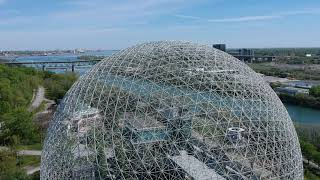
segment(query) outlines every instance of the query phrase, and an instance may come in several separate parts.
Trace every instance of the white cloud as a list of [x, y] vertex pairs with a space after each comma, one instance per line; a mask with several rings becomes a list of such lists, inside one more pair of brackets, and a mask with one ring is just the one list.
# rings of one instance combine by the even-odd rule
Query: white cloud
[[247, 16], [239, 17], [229, 18], [213, 19], [209, 19], [208, 22], [237, 22], [255, 21], [267, 20], [280, 18], [283, 16], [275, 15], [268, 15], [266, 16]]
[[257, 21], [262, 21], [276, 19], [283, 18], [291, 16], [304, 15], [316, 15], [320, 14], [320, 9], [303, 9], [305, 10], [290, 11], [286, 11], [272, 14], [268, 15], [247, 16], [236, 17], [228, 18], [210, 19], [207, 21], [210, 22], [222, 23], [233, 22], [238, 22]]
[[187, 15], [185, 15], [177, 14], [173, 16], [184, 19], [191, 19], [195, 20], [202, 19], [200, 17]]
[[286, 16], [302, 15], [313, 15], [320, 14], [320, 10], [319, 8], [317, 9], [308, 9], [293, 11], [288, 11], [279, 13], [279, 15]]

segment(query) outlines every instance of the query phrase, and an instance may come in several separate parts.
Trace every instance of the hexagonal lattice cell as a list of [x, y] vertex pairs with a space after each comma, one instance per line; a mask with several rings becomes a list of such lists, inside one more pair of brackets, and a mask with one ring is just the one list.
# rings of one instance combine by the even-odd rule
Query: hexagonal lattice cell
[[202, 45], [187, 42], [171, 41], [163, 41], [140, 44], [121, 51], [101, 61], [77, 81], [69, 91], [60, 105], [49, 128], [42, 155], [41, 179], [198, 179], [303, 179], [302, 157], [297, 136], [292, 122], [285, 108], [270, 86], [265, 83], [262, 78], [242, 62], [224, 52]]

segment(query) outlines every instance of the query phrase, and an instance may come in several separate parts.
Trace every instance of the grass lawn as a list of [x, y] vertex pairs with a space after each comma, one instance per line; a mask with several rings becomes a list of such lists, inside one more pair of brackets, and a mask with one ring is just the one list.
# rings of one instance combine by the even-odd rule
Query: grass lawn
[[42, 150], [42, 144], [40, 143], [35, 143], [37, 144], [27, 145], [19, 145], [17, 148], [17, 150]]
[[18, 164], [20, 167], [33, 166], [38, 166], [40, 165], [41, 157], [39, 156], [20, 156], [18, 157], [17, 158]]
[[304, 175], [304, 179], [307, 180], [320, 180], [320, 177], [315, 174], [314, 174], [310, 171], [309, 170], [305, 170]]

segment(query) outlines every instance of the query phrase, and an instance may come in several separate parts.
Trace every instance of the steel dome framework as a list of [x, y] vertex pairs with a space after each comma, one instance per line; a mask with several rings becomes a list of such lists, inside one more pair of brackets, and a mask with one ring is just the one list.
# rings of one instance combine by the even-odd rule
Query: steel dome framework
[[98, 63], [75, 83], [59, 106], [50, 125], [41, 159], [41, 179], [200, 179], [303, 179], [302, 157], [297, 136], [292, 122], [285, 108], [273, 90], [264, 82], [262, 78], [246, 65], [228, 54], [210, 47], [189, 42], [171, 41], [161, 41], [137, 45], [119, 52]]

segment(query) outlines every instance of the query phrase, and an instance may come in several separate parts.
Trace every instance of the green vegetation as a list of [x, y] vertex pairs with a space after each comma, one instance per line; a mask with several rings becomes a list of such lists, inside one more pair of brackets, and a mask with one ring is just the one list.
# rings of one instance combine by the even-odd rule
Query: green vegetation
[[320, 180], [320, 176], [315, 175], [317, 174], [311, 173], [313, 172], [307, 169], [305, 169], [304, 172], [304, 179], [307, 180]]
[[[38, 88], [38, 86], [43, 84], [47, 91], [48, 98], [54, 100], [61, 99], [77, 78], [77, 75], [71, 73], [69, 74], [54, 74], [46, 72], [41, 72], [30, 68], [16, 67], [9, 67], [4, 65], [0, 65], [0, 124], [1, 122], [0, 131], [0, 145], [7, 145], [20, 144], [26, 145], [40, 142], [40, 134], [38, 126], [33, 123], [34, 112], [30, 112], [27, 110], [32, 100], [34, 90]], [[37, 110], [41, 110], [45, 104], [42, 104]]]
[[[290, 64], [320, 64], [320, 48], [271, 48], [269, 49], [254, 49], [255, 53], [255, 55], [262, 56], [276, 56], [277, 58], [277, 63]], [[311, 55], [311, 57], [306, 57], [306, 53]]]
[[40, 138], [39, 133], [37, 127], [33, 122], [33, 114], [27, 111], [26, 108], [20, 107], [12, 110], [1, 115], [1, 122], [3, 123], [3, 127], [1, 127], [0, 138], [3, 144], [3, 145], [10, 144], [19, 144], [20, 142], [23, 144], [29, 144], [36, 143], [40, 142]]
[[315, 97], [320, 98], [320, 86], [315, 86], [313, 87], [309, 90], [309, 94]]
[[0, 65], [0, 124], [1, 122], [0, 131], [0, 146], [4, 146], [11, 147], [0, 150], [0, 179], [29, 179], [19, 165], [15, 150], [17, 146], [24, 145], [40, 144], [41, 143], [39, 127], [33, 122], [33, 112], [26, 111], [32, 99], [34, 90], [43, 82], [43, 73], [29, 68], [25, 68], [9, 67], [4, 65]]
[[272, 65], [269, 63], [257, 63], [253, 64], [248, 64], [252, 69], [259, 73], [266, 74], [264, 75], [271, 76], [275, 76], [285, 78], [291, 78], [309, 80], [320, 80], [320, 71], [306, 71], [302, 69], [297, 69], [281, 67], [276, 65]]
[[[296, 124], [296, 130], [298, 135], [301, 148], [304, 158], [315, 163], [319, 165], [320, 163], [320, 125], [314, 124]], [[320, 174], [319, 170], [313, 168], [308, 164], [310, 163], [305, 163], [307, 164], [304, 164], [305, 171], [305, 175], [306, 179], [320, 179]]]
[[308, 107], [316, 109], [320, 109], [320, 97], [315, 97], [310, 95], [306, 95], [302, 94], [292, 95], [282, 93], [278, 95], [282, 102], [285, 103], [297, 105], [305, 107]]
[[317, 57], [289, 57], [291, 58], [285, 57], [278, 57], [278, 63], [291, 64], [320, 64], [320, 56], [315, 56]]
[[302, 143], [300, 144], [303, 144], [307, 146], [310, 146], [306, 143], [309, 143], [313, 145], [317, 150], [320, 150], [320, 125], [318, 124], [296, 124], [296, 130], [299, 137], [299, 139]]
[[0, 179], [7, 180], [36, 180], [40, 179], [40, 174], [38, 173], [32, 174], [34, 175], [29, 176], [25, 173], [23, 169], [24, 167], [32, 165], [37, 166], [40, 164], [40, 157], [32, 156], [22, 156], [18, 157], [16, 156], [16, 152], [11, 150], [0, 150]]
[[34, 114], [44, 109], [44, 104], [42, 103], [37, 109], [32, 112], [27, 111], [33, 97], [34, 92], [40, 85], [44, 86], [47, 90], [46, 96], [51, 99], [56, 100], [61, 99], [77, 78], [77, 75], [73, 74], [55, 74], [47, 72], [41, 72], [34, 69], [22, 67], [11, 67], [0, 64], [0, 146], [4, 146], [4, 148], [0, 147], [0, 179], [39, 179], [39, 174], [32, 176], [27, 176], [22, 168], [31, 165], [39, 165], [40, 161], [39, 157], [33, 156], [25, 156], [17, 157], [16, 151], [24, 149], [41, 150], [41, 138], [43, 133], [37, 124], [33, 122]]
[[18, 166], [22, 167], [31, 166], [39, 166], [40, 164], [41, 157], [39, 156], [18, 156], [17, 158]]
[[46, 89], [47, 90], [46, 93], [47, 98], [57, 101], [58, 99], [62, 99], [67, 91], [69, 90], [73, 83], [77, 80], [78, 76], [76, 74], [72, 73], [68, 73], [64, 74], [47, 74], [47, 76], [50, 76], [44, 79], [44, 86]]
[[[305, 79], [316, 80], [320, 80], [320, 71], [314, 70], [305, 70], [309, 66], [303, 66], [308, 63], [310, 68], [311, 64], [320, 64], [320, 48], [316, 48], [306, 49], [301, 48], [299, 49], [270, 49], [256, 50], [255, 53], [257, 55], [264, 55], [277, 56], [278, 58], [277, 62], [273, 63], [269, 63], [249, 64], [249, 66], [255, 70], [255, 71], [266, 75], [286, 78]], [[296, 128], [300, 143], [303, 156], [308, 160], [318, 164], [320, 164], [320, 126], [316, 125], [298, 124]], [[299, 95], [278, 94], [282, 102], [304, 106], [313, 108], [320, 109], [320, 87], [314, 87], [309, 90], [310, 95], [297, 94]], [[320, 179], [320, 172], [309, 164], [304, 162], [304, 170], [305, 179], [315, 180]], [[273, 88], [281, 86], [281, 83], [272, 83], [269, 85]], [[312, 54], [312, 57], [305, 57], [305, 54]]]
[[[269, 49], [254, 49], [255, 55], [260, 56], [277, 56], [277, 61], [270, 63], [260, 63], [250, 64], [249, 66], [258, 72], [266, 75], [282, 77], [286, 77], [300, 79], [320, 80], [320, 72], [317, 68], [319, 67], [314, 67], [311, 65], [315, 65], [319, 66], [320, 62], [320, 48], [271, 48]], [[306, 54], [310, 54], [312, 57], [306, 57]]]
[[42, 143], [33, 143], [35, 144], [27, 145], [19, 145], [15, 147], [17, 151], [18, 150], [42, 150]]
[[36, 127], [32, 120], [33, 115], [32, 112], [28, 112], [27, 108], [32, 98], [34, 89], [36, 89], [42, 82], [42, 74], [33, 69], [27, 68], [16, 68], [0, 65], [0, 120], [1, 124], [0, 133], [0, 145], [15, 144], [20, 142], [24, 144], [29, 144], [41, 141], [40, 140], [37, 131], [37, 125]]
[[[285, 103], [297, 105], [305, 107], [308, 107], [316, 109], [320, 109], [320, 86], [313, 86], [309, 91], [309, 95], [303, 94], [289, 95], [291, 94], [282, 93], [278, 94], [279, 97], [283, 103]], [[276, 82], [274, 83], [270, 83], [270, 85], [273, 89], [281, 86], [281, 83]]]
[[[282, 102], [290, 104], [299, 105], [299, 106], [308, 107], [316, 109], [320, 109], [320, 86], [315, 86], [311, 88], [309, 92], [309, 95], [303, 94], [299, 94], [293, 95], [282, 93], [278, 94], [278, 95]], [[273, 89], [281, 86], [281, 83], [277, 83], [277, 82], [275, 83], [270, 83], [270, 85]]]
[[18, 167], [17, 164], [16, 152], [9, 150], [0, 150], [0, 179], [10, 180], [23, 179], [28, 179], [27, 175], [23, 172], [23, 170]]
[[300, 143], [302, 151], [304, 156], [308, 161], [312, 160], [314, 162], [318, 164], [320, 164], [320, 153], [314, 145], [308, 142], [306, 142], [302, 140], [300, 140]]

